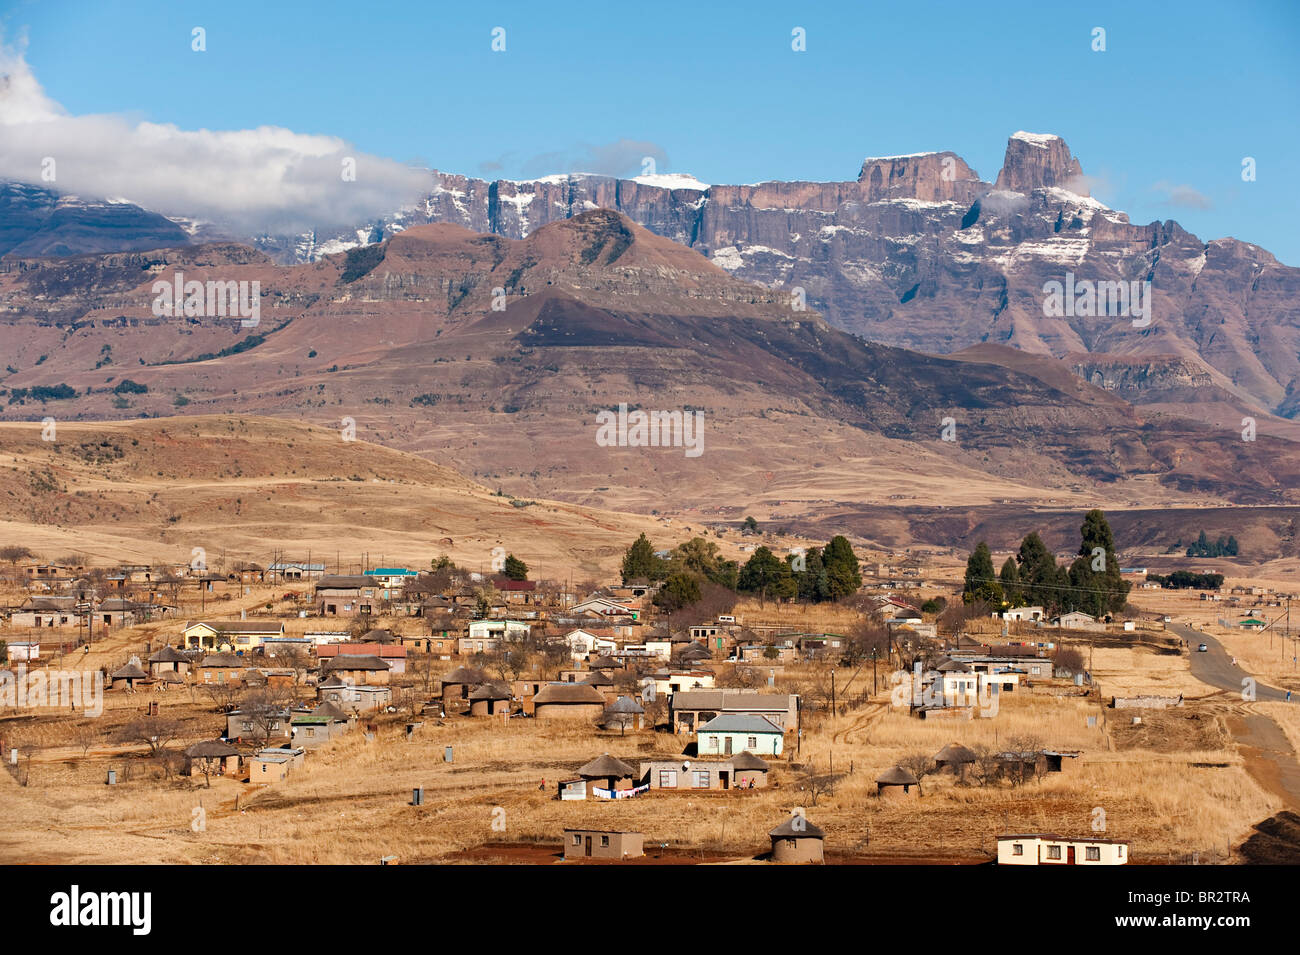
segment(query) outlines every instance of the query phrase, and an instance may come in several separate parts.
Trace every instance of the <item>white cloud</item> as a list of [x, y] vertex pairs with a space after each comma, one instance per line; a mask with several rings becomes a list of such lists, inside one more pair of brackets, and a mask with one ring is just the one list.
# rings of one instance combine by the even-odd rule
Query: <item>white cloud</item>
[[1190, 185], [1176, 184], [1163, 180], [1152, 185], [1152, 190], [1165, 194], [1161, 204], [1176, 207], [1206, 210], [1212, 208], [1212, 200]]
[[[0, 177], [46, 186], [59, 192], [99, 198], [122, 198], [163, 214], [208, 220], [239, 233], [286, 233], [363, 222], [415, 202], [430, 189], [430, 173], [389, 159], [363, 154], [338, 137], [302, 134], [272, 126], [233, 131], [189, 130], [170, 124], [135, 121], [116, 114], [73, 116], [47, 96], [25, 60], [22, 46], [6, 46], [0, 36]], [[54, 159], [55, 181], [41, 179], [45, 157]], [[355, 181], [343, 180], [344, 158], [355, 159]]]

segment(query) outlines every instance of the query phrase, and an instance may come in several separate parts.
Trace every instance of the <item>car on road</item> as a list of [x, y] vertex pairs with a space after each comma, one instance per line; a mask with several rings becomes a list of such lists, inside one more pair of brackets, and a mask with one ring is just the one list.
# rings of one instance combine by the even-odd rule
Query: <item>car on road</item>
[[1201, 643], [1198, 647], [1198, 652], [1207, 652], [1208, 648], [1207, 644]]

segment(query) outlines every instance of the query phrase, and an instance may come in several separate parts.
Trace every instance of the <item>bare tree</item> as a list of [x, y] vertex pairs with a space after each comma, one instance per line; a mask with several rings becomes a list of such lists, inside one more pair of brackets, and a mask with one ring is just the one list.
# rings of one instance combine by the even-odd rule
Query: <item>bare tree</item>
[[976, 757], [968, 771], [968, 777], [983, 788], [995, 783], [1000, 777], [1002, 772], [1002, 763], [997, 752], [986, 745], [980, 744], [971, 748]]
[[932, 756], [925, 753], [912, 753], [900, 760], [898, 765], [914, 775], [920, 783], [926, 775], [934, 774], [937, 767]]
[[238, 706], [246, 691], [242, 683], [238, 681], [222, 681], [214, 683], [199, 684], [204, 693], [211, 699], [221, 713], [226, 713]]
[[843, 657], [845, 665], [856, 666], [871, 659], [873, 650], [876, 652], [876, 658], [882, 661], [888, 661], [890, 643], [890, 635], [887, 627], [874, 616], [865, 616], [850, 628], [844, 650]]
[[18, 545], [6, 545], [0, 548], [0, 560], [4, 560], [10, 564], [12, 574], [16, 580], [16, 565], [19, 560], [27, 559], [34, 555], [27, 547]]
[[307, 674], [313, 667], [314, 661], [311, 655], [305, 648], [298, 646], [292, 646], [278, 652], [275, 659], [280, 665], [293, 670], [293, 684], [295, 688], [299, 687], [305, 679]]
[[99, 737], [90, 724], [81, 724], [74, 729], [71, 735], [71, 739], [74, 744], [82, 750], [83, 758], [87, 757], [89, 749], [95, 744]]
[[143, 743], [149, 748], [151, 757], [157, 757], [182, 732], [184, 725], [181, 721], [168, 717], [154, 716], [152, 717], [138, 717], [129, 721], [120, 728], [116, 735], [117, 741], [127, 743]]
[[290, 717], [280, 698], [268, 687], [250, 694], [240, 708], [244, 722], [249, 728], [249, 737], [257, 746], [266, 746], [274, 739], [285, 736], [284, 730]]
[[627, 728], [635, 726], [638, 714], [627, 712], [612, 712], [606, 711], [598, 721], [606, 730], [615, 727], [620, 728], [620, 736], [625, 736]]
[[798, 789], [808, 793], [811, 806], [816, 808], [818, 796], [826, 794], [833, 794], [836, 777], [831, 774], [817, 774], [815, 770], [815, 763], [810, 762], [807, 771], [800, 779]]
[[1037, 775], [1043, 744], [1038, 737], [1026, 734], [1009, 737], [1004, 757], [1009, 778], [1013, 785], [1021, 785]]

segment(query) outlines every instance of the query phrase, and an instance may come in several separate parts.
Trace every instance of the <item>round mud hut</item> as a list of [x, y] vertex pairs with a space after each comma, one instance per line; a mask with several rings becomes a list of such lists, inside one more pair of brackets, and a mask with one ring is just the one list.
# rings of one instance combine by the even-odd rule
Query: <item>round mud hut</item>
[[617, 728], [624, 732], [629, 728], [644, 729], [644, 708], [632, 698], [625, 696], [620, 696], [603, 711], [602, 718], [602, 727], [608, 729]]
[[110, 674], [111, 689], [134, 689], [137, 684], [149, 679], [149, 675], [139, 666], [132, 662], [121, 667]]
[[952, 742], [939, 751], [934, 758], [935, 764], [939, 771], [955, 775], [959, 778], [964, 778], [969, 767], [976, 762], [977, 757], [974, 752], [959, 742]]
[[732, 758], [733, 774], [733, 785], [737, 788], [747, 789], [765, 787], [767, 783], [768, 774], [770, 767], [765, 761], [747, 750]]
[[481, 671], [466, 667], [460, 666], [441, 677], [441, 689], [443, 702], [467, 698], [472, 688], [480, 686], [488, 682], [487, 676]]
[[824, 832], [800, 814], [794, 814], [782, 824], [769, 832], [772, 844], [771, 861], [775, 863], [794, 864], [822, 863], [824, 859]]
[[876, 780], [878, 797], [888, 799], [906, 799], [918, 797], [920, 787], [918, 779], [911, 773], [899, 766], [895, 766], [878, 776]]
[[628, 764], [606, 753], [588, 762], [577, 770], [577, 776], [587, 781], [589, 793], [593, 786], [611, 790], [634, 788], [637, 775], [636, 770]]
[[604, 695], [594, 687], [584, 684], [549, 683], [534, 696], [534, 718], [541, 720], [557, 719], [593, 721], [600, 717], [605, 708], [606, 702]]

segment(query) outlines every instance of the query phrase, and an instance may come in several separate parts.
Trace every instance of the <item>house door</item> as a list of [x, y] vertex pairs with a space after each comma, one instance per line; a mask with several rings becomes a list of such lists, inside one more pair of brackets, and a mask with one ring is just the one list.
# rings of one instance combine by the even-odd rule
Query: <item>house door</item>
[[731, 755], [733, 751], [732, 738], [729, 736], [725, 737], [724, 750], [724, 755]]
[[721, 788], [725, 790], [729, 789], [730, 775], [728, 771], [722, 770], [719, 773], [719, 777]]
[[592, 856], [592, 836], [585, 836], [584, 855], [588, 857]]
[[1075, 847], [1072, 845], [1067, 847], [1067, 865], [1075, 865]]

